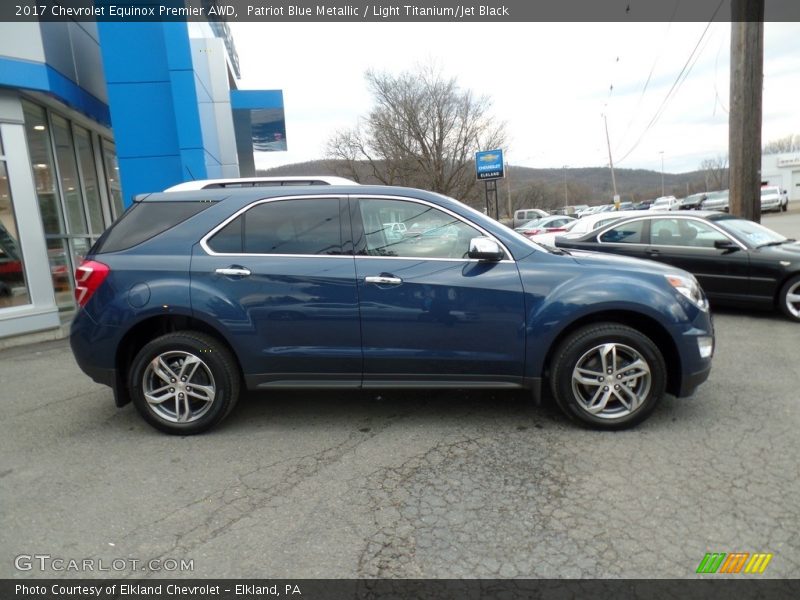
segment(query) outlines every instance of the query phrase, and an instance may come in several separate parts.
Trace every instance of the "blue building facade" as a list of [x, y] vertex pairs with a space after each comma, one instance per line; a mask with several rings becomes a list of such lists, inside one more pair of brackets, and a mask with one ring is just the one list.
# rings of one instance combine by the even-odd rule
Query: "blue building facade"
[[[234, 112], [233, 97], [248, 92], [236, 90], [239, 60], [226, 23], [102, 23], [69, 21], [49, 23], [0, 23], [0, 347], [11, 344], [23, 333], [46, 339], [62, 336], [75, 308], [72, 273], [104, 229], [129, 205], [135, 194], [156, 191], [187, 180], [253, 175], [253, 152], [261, 125], [246, 125], [251, 114], [283, 122], [283, 101], [281, 92], [258, 92]], [[236, 129], [249, 138], [237, 140]]]

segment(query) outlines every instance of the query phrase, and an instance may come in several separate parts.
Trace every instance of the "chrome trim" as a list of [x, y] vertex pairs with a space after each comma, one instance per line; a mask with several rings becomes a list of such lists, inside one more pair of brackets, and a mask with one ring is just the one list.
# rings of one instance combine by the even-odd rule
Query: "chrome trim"
[[397, 285], [401, 284], [403, 280], [399, 277], [379, 276], [366, 276], [363, 280], [367, 283], [381, 284], [392, 285]]
[[247, 276], [251, 275], [251, 271], [246, 268], [219, 268], [215, 270], [216, 274], [227, 276]]
[[208, 240], [243, 213], [261, 204], [286, 200], [323, 199], [336, 199], [340, 200], [345, 198], [364, 199], [385, 199], [407, 201], [421, 203], [446, 213], [481, 232], [487, 237], [498, 243], [508, 258], [497, 261], [494, 263], [516, 263], [511, 253], [503, 243], [483, 228], [448, 209], [425, 200], [401, 196], [379, 195], [360, 196], [354, 195], [334, 195], [321, 193], [316, 195], [288, 196], [283, 196], [258, 200], [246, 205], [224, 220], [202, 237], [199, 243], [201, 247], [209, 256], [222, 257], [278, 257], [301, 258], [377, 259], [441, 261], [448, 262], [487, 262], [476, 259], [462, 258], [445, 258], [376, 256], [352, 254], [327, 255], [317, 254], [270, 254], [248, 253], [219, 253], [212, 250], [208, 245]]

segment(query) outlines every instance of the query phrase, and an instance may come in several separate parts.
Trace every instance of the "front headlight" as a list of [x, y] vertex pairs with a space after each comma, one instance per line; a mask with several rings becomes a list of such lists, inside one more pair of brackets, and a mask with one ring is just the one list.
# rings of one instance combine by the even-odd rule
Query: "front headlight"
[[694, 277], [690, 275], [689, 276], [678, 274], [669, 274], [664, 276], [675, 289], [699, 308], [704, 311], [708, 311], [708, 302], [702, 290]]

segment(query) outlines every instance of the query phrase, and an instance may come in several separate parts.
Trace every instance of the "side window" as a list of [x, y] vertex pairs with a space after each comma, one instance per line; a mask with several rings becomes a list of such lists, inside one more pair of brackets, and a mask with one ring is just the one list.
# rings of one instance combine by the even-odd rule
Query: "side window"
[[366, 248], [360, 252], [370, 256], [390, 256], [416, 258], [464, 258], [468, 252], [470, 239], [484, 235], [479, 230], [444, 212], [427, 205], [409, 201], [373, 199], [359, 199], [359, 205], [365, 234]]
[[256, 205], [232, 221], [210, 239], [208, 245], [214, 252], [223, 253], [267, 254], [337, 255], [342, 253], [341, 232], [339, 214], [339, 201], [335, 199], [302, 199], [268, 202]]
[[651, 243], [655, 245], [663, 245], [713, 248], [715, 241], [727, 239], [724, 235], [712, 227], [700, 221], [662, 218], [653, 220], [651, 227]]
[[643, 232], [645, 220], [641, 219], [635, 221], [621, 224], [607, 231], [600, 236], [600, 242], [605, 243], [643, 243]]

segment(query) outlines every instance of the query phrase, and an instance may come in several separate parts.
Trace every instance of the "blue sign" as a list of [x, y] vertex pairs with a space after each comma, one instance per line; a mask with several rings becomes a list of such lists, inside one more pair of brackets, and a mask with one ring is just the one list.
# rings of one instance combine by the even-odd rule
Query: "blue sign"
[[504, 167], [503, 152], [500, 148], [493, 150], [476, 152], [475, 156], [477, 177], [478, 180], [492, 180], [504, 177]]

